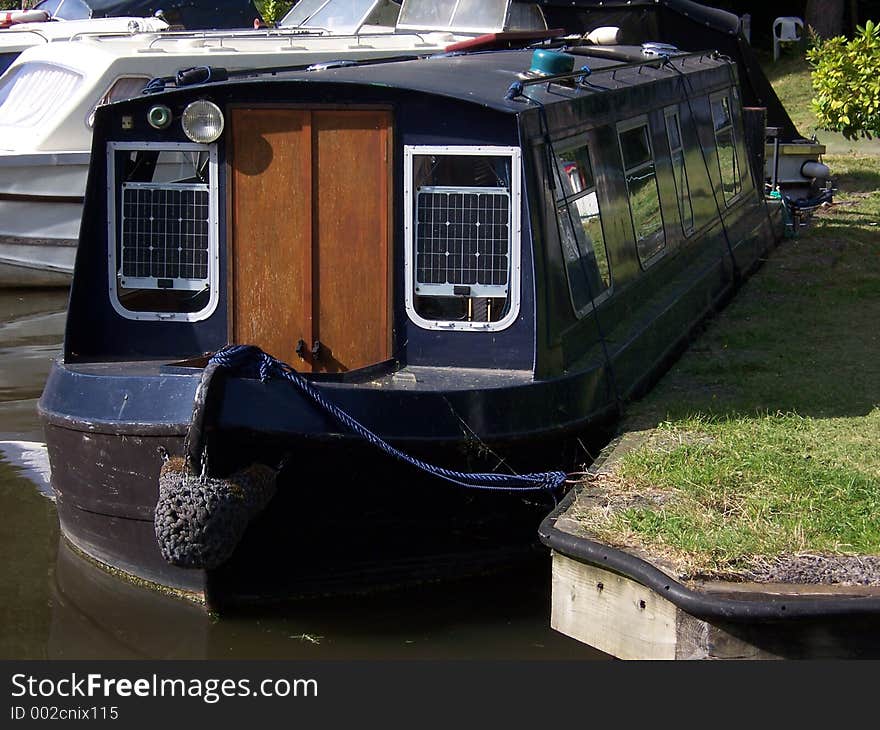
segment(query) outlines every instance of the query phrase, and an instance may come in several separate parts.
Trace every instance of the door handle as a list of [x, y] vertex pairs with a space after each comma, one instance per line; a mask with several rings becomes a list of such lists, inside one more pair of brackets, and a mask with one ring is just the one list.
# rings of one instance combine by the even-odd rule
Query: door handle
[[305, 341], [303, 339], [299, 339], [295, 347], [295, 352], [297, 356], [301, 359], [305, 359], [305, 355], [306, 345]]

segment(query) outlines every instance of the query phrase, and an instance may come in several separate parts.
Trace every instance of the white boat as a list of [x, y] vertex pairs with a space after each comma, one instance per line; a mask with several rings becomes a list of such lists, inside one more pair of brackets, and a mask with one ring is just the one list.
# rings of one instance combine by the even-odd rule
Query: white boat
[[22, 51], [33, 46], [44, 45], [52, 42], [65, 41], [86, 34], [110, 34], [115, 33], [127, 35], [142, 32], [157, 32], [169, 28], [169, 24], [159, 17], [127, 17], [120, 17], [67, 21], [43, 21], [16, 23], [0, 30], [0, 72], [5, 71]]
[[218, 0], [167, 0], [161, 4], [163, 9], [153, 12], [152, 2], [142, 0], [40, 0], [34, 7], [26, 10], [0, 11], [0, 73], [4, 72], [22, 51], [32, 46], [77, 38], [87, 34], [117, 34], [126, 35], [142, 32], [156, 32], [170, 28], [181, 29], [227, 28], [250, 27], [260, 13], [250, 0], [222, 3]]
[[[227, 71], [281, 67], [304, 67], [329, 61], [359, 61], [387, 57], [427, 55], [444, 51], [454, 44], [486, 34], [510, 31], [546, 31], [545, 19], [537, 4], [495, 0], [459, 10], [456, 3], [436, 3], [431, 0], [404, 0], [401, 6], [390, 0], [301, 0], [276, 28], [224, 31], [138, 33], [131, 35], [84, 35], [69, 41], [44, 44], [25, 50], [0, 79], [0, 287], [68, 285], [73, 269], [89, 161], [93, 115], [98, 105], [138, 95], [151, 78], [174, 80], [179, 70], [191, 67], [221, 68]], [[448, 4], [446, 15], [437, 14]]]

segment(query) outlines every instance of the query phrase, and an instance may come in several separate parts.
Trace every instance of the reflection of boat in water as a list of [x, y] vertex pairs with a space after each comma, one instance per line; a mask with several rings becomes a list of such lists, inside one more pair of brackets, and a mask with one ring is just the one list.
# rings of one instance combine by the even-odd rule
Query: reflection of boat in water
[[54, 659], [77, 658], [176, 659], [205, 657], [211, 621], [200, 608], [124, 581], [95, 566], [74, 551], [62, 537], [59, 541], [56, 563], [50, 574], [51, 619], [48, 640], [48, 657]]
[[[200, 607], [121, 580], [86, 560], [61, 538], [54, 568], [50, 569], [48, 595], [42, 595], [44, 606], [49, 605], [45, 643], [40, 636], [33, 639], [50, 659], [401, 659], [483, 658], [504, 659], [555, 658], [598, 658], [598, 653], [550, 630], [546, 625], [547, 562], [543, 556], [517, 563], [515, 571], [450, 587], [436, 585], [371, 596], [354, 596], [345, 601], [319, 600], [297, 603], [295, 612], [286, 602], [271, 606], [243, 607], [221, 617], [209, 616]], [[492, 611], [474, 611], [474, 605], [493, 605]]]
[[[507, 50], [233, 78], [121, 102], [98, 110], [91, 181], [96, 191], [85, 213], [62, 361], [55, 364], [40, 402], [54, 472], [62, 531], [93, 558], [145, 580], [211, 599], [232, 568], [265, 580], [331, 584], [341, 576], [403, 575], [411, 562], [455, 565], [463, 545], [501, 552], [504, 529], [535, 534], [534, 508], [511, 517], [522, 493], [471, 492], [437, 480], [422, 488], [372, 483], [363, 439], [384, 441], [458, 468], [516, 458], [533, 445], [597, 426], [653, 381], [703, 317], [734, 291], [779, 235], [780, 209], [765, 202], [758, 156], [747, 149], [735, 65], [716, 54], [629, 48], [594, 55], [590, 44], [576, 41], [553, 50]], [[250, 349], [205, 358], [228, 343], [253, 343], [303, 371], [300, 377]], [[256, 517], [230, 560], [244, 517], [278, 480], [276, 501]], [[156, 170], [183, 155], [192, 161], [185, 179], [155, 180]], [[537, 487], [561, 485], [556, 472], [527, 483]], [[575, 165], [583, 185], [575, 189], [564, 169]], [[264, 378], [233, 368], [260, 364]], [[349, 415], [374, 432], [357, 431]]]

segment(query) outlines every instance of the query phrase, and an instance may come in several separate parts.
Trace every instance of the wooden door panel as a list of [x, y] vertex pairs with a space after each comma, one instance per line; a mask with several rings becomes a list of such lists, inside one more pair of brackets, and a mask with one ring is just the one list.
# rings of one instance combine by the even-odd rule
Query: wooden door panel
[[232, 293], [233, 342], [244, 344], [256, 344], [267, 352], [298, 367], [301, 362], [295, 353], [296, 342], [301, 338], [310, 346], [312, 341], [311, 316], [311, 248], [312, 244], [311, 117], [310, 112], [290, 109], [257, 108], [232, 110]]
[[[258, 108], [232, 110], [232, 201], [231, 205], [232, 265], [231, 313], [233, 342], [255, 345], [303, 370], [339, 372], [377, 363], [390, 358], [390, 235], [391, 115], [383, 111]], [[301, 338], [306, 346], [305, 361], [296, 354], [295, 346]], [[312, 345], [319, 339], [322, 345], [317, 359], [311, 356]]]
[[357, 368], [383, 361], [390, 357], [389, 255], [390, 113], [383, 111], [353, 110], [315, 111], [313, 118], [314, 231], [314, 292], [315, 332], [324, 347], [316, 369], [332, 372]]

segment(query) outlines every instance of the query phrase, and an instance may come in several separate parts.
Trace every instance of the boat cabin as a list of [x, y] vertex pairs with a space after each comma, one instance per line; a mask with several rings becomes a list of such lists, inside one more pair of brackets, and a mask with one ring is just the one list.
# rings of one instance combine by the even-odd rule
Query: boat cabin
[[[779, 211], [768, 208], [745, 142], [736, 66], [715, 54], [631, 48], [617, 58], [578, 45], [559, 50], [507, 50], [254, 75], [180, 88], [101, 107], [96, 115], [91, 165], [62, 359], [54, 366], [40, 404], [61, 501], [61, 526], [73, 542], [99, 559], [165, 585], [190, 586], [193, 574], [135, 550], [133, 539], [104, 539], [96, 515], [118, 515], [143, 547], [156, 499], [157, 446], [181, 454], [204, 364], [203, 356], [231, 344], [254, 344], [307, 376], [330, 400], [384, 439], [400, 446], [452, 450], [462, 462], [480, 458], [480, 445], [515, 453], [524, 444], [580, 431], [619, 412], [620, 404], [655, 379], [695, 325], [724, 299], [779, 235]], [[237, 468], [237, 453], [275, 455], [298, 443], [347, 443], [355, 437], [283, 382], [229, 376], [216, 409], [212, 463], [222, 471]], [[109, 455], [125, 468], [125, 487], [96, 465]]]
[[[526, 371], [539, 377], [563, 375], [596, 344], [603, 319], [606, 338], [635, 323], [647, 291], [670, 282], [698, 256], [714, 257], [721, 280], [750, 261], [736, 262], [737, 253], [766, 222], [763, 201], [744, 142], [735, 68], [724, 60], [700, 54], [622, 63], [579, 49], [575, 65], [590, 68], [580, 80], [529, 84], [530, 50], [265, 76], [150, 96], [107, 108], [90, 188], [110, 195], [92, 199], [82, 243], [86, 248], [72, 301], [69, 350], [79, 359], [113, 355], [108, 346], [145, 358], [186, 358], [231, 342], [252, 342], [305, 370], [338, 374], [393, 360], [396, 367], [472, 367]], [[457, 91], [458, 73], [474, 79], [473, 89]], [[75, 324], [80, 306], [90, 326], [80, 333]], [[509, 98], [509, 85], [526, 82], [522, 96]], [[213, 122], [210, 132], [189, 127]]]

